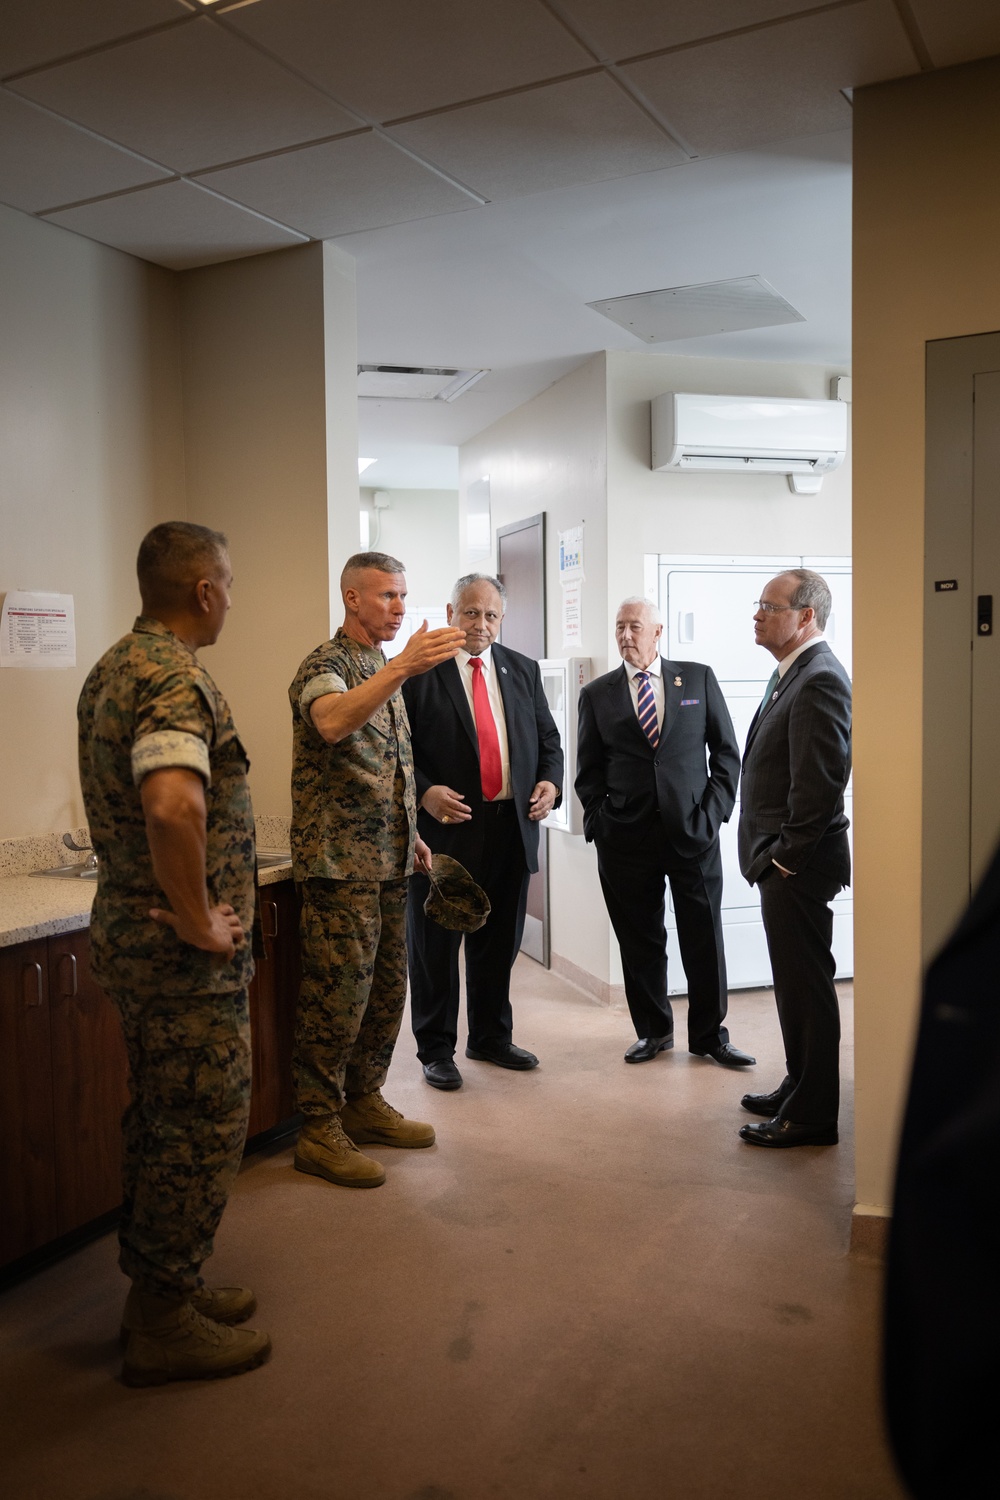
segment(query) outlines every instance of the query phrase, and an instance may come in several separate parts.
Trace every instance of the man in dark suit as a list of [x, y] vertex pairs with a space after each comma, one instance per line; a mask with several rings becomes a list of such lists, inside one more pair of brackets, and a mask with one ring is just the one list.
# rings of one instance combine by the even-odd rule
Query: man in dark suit
[[[486, 892], [492, 908], [484, 928], [464, 936], [468, 1030], [467, 1057], [518, 1071], [537, 1067], [538, 1057], [512, 1043], [512, 1012], [509, 997], [510, 971], [520, 946], [525, 916], [529, 875], [538, 869], [539, 823], [560, 800], [564, 766], [558, 732], [546, 703], [537, 662], [495, 643], [503, 620], [506, 595], [500, 580], [480, 573], [459, 578], [447, 611], [448, 623], [465, 630], [465, 647], [455, 659], [403, 685], [410, 723], [419, 809], [418, 831], [434, 852], [457, 858]], [[424, 915], [428, 878], [417, 872], [409, 883], [407, 922], [412, 1024], [427, 1083], [444, 1091], [460, 1088], [463, 1080], [454, 1060], [459, 1008], [458, 950], [463, 935], [446, 930]]]
[[625, 1054], [626, 1063], [644, 1062], [673, 1047], [673, 1017], [667, 989], [665, 882], [669, 880], [677, 918], [678, 940], [689, 987], [688, 1050], [729, 1067], [750, 1067], [756, 1060], [732, 1045], [724, 1021], [727, 1010], [727, 984], [721, 917], [723, 875], [718, 831], [734, 807], [739, 754], [730, 716], [713, 671], [701, 663], [664, 660], [657, 652], [662, 628], [656, 609], [646, 600], [630, 597], [618, 609], [615, 635], [624, 664], [587, 685], [580, 695], [577, 792], [583, 804], [585, 837], [596, 844], [599, 874], [607, 908], [621, 951], [627, 1001], [638, 1039]]
[[850, 859], [844, 801], [851, 760], [851, 684], [846, 672], [822, 636], [831, 608], [830, 590], [820, 575], [806, 568], [782, 573], [765, 586], [754, 617], [756, 642], [770, 652], [778, 663], [749, 731], [742, 770], [739, 858], [745, 879], [758, 886], [786, 1058], [787, 1076], [773, 1093], [743, 1096], [744, 1108], [766, 1117], [765, 1123], [742, 1126], [739, 1136], [751, 1144], [775, 1147], [834, 1144], [838, 1139], [840, 1017], [834, 979], [832, 898], [850, 881]]

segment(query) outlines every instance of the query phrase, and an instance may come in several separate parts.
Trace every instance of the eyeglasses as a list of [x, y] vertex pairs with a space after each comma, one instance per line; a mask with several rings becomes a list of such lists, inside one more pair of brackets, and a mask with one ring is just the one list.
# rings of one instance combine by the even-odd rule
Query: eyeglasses
[[797, 607], [789, 605], [781, 605], [761, 600], [755, 600], [753, 606], [754, 612], [761, 611], [767, 614], [773, 614], [797, 609]]

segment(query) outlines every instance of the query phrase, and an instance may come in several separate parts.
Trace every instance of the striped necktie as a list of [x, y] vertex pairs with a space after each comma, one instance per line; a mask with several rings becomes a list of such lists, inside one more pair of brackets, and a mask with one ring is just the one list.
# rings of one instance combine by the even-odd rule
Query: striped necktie
[[638, 714], [639, 722], [651, 745], [655, 750], [658, 746], [659, 738], [655, 700], [648, 671], [635, 672], [635, 679], [638, 686]]

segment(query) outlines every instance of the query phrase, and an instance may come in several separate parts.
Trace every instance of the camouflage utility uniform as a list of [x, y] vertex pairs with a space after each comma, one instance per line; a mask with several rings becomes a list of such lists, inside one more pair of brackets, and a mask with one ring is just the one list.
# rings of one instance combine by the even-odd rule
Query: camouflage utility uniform
[[[165, 1296], [195, 1290], [239, 1164], [247, 1126], [251, 1069], [247, 989], [253, 970], [249, 933], [254, 919], [254, 823], [246, 776], [248, 763], [226, 702], [191, 650], [156, 619], [144, 617], [93, 667], [78, 705], [81, 781], [93, 846], [100, 859], [91, 930], [94, 974], [120, 1010], [129, 1059], [132, 1101], [124, 1117], [123, 1210], [119, 1232], [121, 1268], [142, 1290]], [[206, 874], [210, 905], [230, 903], [248, 936], [229, 962], [185, 943], [171, 929], [148, 918], [150, 907], [170, 907], [153, 871], [140, 793], [144, 775], [163, 768], [193, 769], [204, 779], [207, 814]]]
[[320, 1118], [339, 1112], [347, 1095], [370, 1094], [384, 1083], [405, 1004], [406, 984], [405, 920], [407, 880], [414, 866], [415, 792], [408, 721], [399, 690], [361, 727], [334, 745], [325, 741], [312, 723], [309, 706], [320, 697], [356, 687], [383, 668], [382, 650], [361, 645], [341, 630], [304, 660], [288, 692], [294, 709], [291, 844], [294, 880], [303, 884], [301, 935], [303, 977], [298, 1010], [294, 1064], [297, 1106], [307, 1117]]

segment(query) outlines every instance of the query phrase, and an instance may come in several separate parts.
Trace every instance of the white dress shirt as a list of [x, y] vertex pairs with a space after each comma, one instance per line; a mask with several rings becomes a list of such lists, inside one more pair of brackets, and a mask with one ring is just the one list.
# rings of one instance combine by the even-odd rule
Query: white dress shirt
[[658, 733], [662, 736], [664, 717], [664, 689], [661, 671], [661, 658], [657, 654], [647, 668], [638, 668], [626, 661], [623, 662], [627, 674], [633, 706], [638, 718], [638, 703], [639, 685], [636, 680], [636, 674], [640, 671], [649, 672], [649, 685], [652, 690], [656, 712]]
[[[511, 799], [512, 792], [509, 750], [503, 702], [500, 689], [498, 672], [492, 658], [492, 647], [487, 647], [481, 654], [484, 679], [486, 683], [490, 705], [496, 725], [500, 749], [503, 782], [496, 801]], [[468, 701], [473, 723], [475, 725], [475, 711], [472, 693], [474, 669], [469, 666], [472, 657], [462, 648], [455, 659]]]

